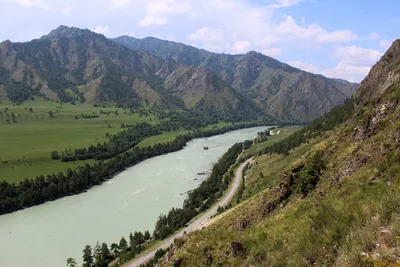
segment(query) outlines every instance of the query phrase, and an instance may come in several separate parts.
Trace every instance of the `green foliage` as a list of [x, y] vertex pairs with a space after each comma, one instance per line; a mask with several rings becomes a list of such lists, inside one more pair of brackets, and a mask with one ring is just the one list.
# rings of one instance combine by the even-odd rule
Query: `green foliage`
[[301, 169], [298, 187], [298, 192], [303, 194], [305, 195], [307, 194], [315, 188], [318, 182], [325, 167], [325, 162], [323, 158], [323, 153], [322, 151], [318, 151], [314, 153], [314, 154], [309, 160], [302, 170]]
[[83, 253], [83, 267], [92, 267], [94, 263], [92, 252], [92, 248], [88, 245], [84, 248]]
[[75, 259], [74, 259], [70, 257], [70, 258], [67, 259], [67, 267], [78, 267], [77, 263], [76, 263]]

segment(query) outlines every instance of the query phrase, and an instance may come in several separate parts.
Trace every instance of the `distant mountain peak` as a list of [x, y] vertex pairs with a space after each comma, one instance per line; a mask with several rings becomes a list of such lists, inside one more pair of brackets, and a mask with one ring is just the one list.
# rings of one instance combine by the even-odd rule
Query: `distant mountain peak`
[[260, 53], [253, 50], [252, 50], [247, 53], [245, 54], [250, 55], [262, 55]]
[[60, 25], [60, 26], [53, 30], [48, 34], [41, 37], [43, 39], [54, 39], [63, 37], [68, 38], [72, 38], [80, 36], [91, 37], [100, 36], [104, 38], [106, 38], [104, 35], [96, 33], [88, 29], [82, 29], [74, 27], [69, 27], [64, 25]]

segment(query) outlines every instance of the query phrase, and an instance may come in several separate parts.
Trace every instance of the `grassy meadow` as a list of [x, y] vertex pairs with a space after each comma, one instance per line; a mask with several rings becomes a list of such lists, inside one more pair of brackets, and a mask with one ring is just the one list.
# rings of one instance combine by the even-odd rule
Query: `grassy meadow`
[[[63, 151], [67, 149], [80, 148], [106, 141], [105, 135], [117, 133], [123, 129], [120, 124], [133, 124], [139, 122], [157, 123], [158, 119], [151, 115], [146, 117], [136, 113], [130, 114], [128, 110], [113, 108], [103, 108], [80, 104], [74, 105], [67, 103], [61, 104], [40, 100], [33, 102], [28, 102], [18, 106], [2, 104], [0, 106], [0, 179], [10, 182], [19, 182], [27, 177], [33, 178], [40, 174], [44, 175], [63, 171], [68, 168], [75, 167], [79, 164], [90, 163], [94, 161], [84, 161], [64, 163], [50, 159], [50, 154], [52, 150]], [[100, 118], [82, 118], [80, 114], [89, 115], [98, 115]], [[52, 119], [49, 114], [50, 110], [54, 114]], [[111, 114], [100, 114], [102, 110]], [[12, 120], [13, 113], [15, 118], [15, 124]], [[117, 109], [118, 115], [114, 114]]]

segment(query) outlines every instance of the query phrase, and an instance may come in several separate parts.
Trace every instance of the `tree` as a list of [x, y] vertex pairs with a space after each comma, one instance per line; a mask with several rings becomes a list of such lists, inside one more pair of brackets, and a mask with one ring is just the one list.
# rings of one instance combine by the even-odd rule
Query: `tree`
[[111, 251], [114, 256], [115, 257], [116, 257], [120, 254], [120, 250], [118, 244], [114, 243], [112, 243], [110, 247]]
[[93, 258], [92, 253], [92, 249], [90, 245], [88, 245], [84, 248], [83, 253], [83, 267], [90, 267], [94, 266]]
[[146, 240], [150, 240], [151, 236], [149, 231], [147, 230], [146, 230], [144, 235], [144, 239]]
[[143, 233], [139, 232], [141, 231], [137, 232], [135, 231], [134, 235], [133, 236], [133, 242], [134, 240], [133, 244], [136, 245], [142, 244], [145, 241]]
[[109, 249], [108, 248], [107, 244], [103, 242], [101, 246], [101, 257], [104, 262], [108, 264], [111, 258], [111, 254]]
[[97, 241], [95, 246], [93, 250], [93, 256], [95, 264], [95, 266], [98, 266], [101, 261], [101, 248], [99, 242], [100, 241]]
[[132, 234], [132, 231], [129, 236], [130, 243], [131, 247], [132, 245], [136, 245], [134, 243], [134, 238]]
[[95, 246], [94, 251], [95, 265], [93, 266], [100, 267], [107, 267], [109, 263], [110, 263], [112, 259], [111, 254], [106, 243], [102, 243], [101, 247], [98, 241]]
[[74, 259], [70, 257], [70, 258], [67, 259], [67, 267], [78, 267], [77, 263], [76, 263], [75, 259]]
[[120, 252], [125, 252], [127, 249], [127, 242], [123, 236], [120, 241], [119, 246]]

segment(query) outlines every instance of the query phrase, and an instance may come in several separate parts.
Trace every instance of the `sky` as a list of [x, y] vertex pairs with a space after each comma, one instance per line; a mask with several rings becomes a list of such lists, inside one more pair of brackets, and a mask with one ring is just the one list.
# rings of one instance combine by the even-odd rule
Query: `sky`
[[0, 0], [0, 41], [9, 40], [16, 42], [23, 42], [41, 37], [60, 25], [86, 28], [110, 37], [125, 35], [141, 38], [151, 36], [184, 43], [218, 53], [241, 54], [254, 50], [304, 70], [334, 78], [340, 78], [355, 82], [360, 82], [396, 38], [400, 38], [400, 17], [398, 13], [400, 6], [400, 0], [220, 0], [71, 0], [67, 1], [51, 0]]

